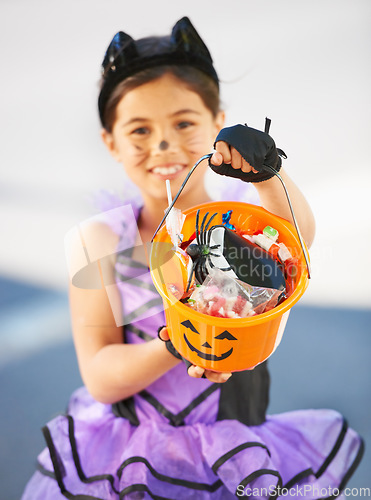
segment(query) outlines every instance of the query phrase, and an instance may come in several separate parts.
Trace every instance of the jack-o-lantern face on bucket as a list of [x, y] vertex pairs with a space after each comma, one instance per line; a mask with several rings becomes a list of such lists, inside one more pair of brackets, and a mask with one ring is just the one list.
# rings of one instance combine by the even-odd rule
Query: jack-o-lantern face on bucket
[[[191, 331], [199, 336], [200, 334], [193, 324], [188, 319], [180, 324], [188, 330], [188, 334], [187, 336], [187, 332], [183, 333], [184, 340], [189, 349], [195, 353], [201, 358], [210, 361], [221, 361], [227, 358], [231, 355], [233, 351], [233, 346], [218, 356], [210, 352], [212, 347], [207, 341], [203, 343], [201, 347], [206, 350], [201, 350], [195, 347], [188, 337], [191, 336], [189, 333]], [[221, 341], [225, 340], [232, 341], [238, 340], [231, 333], [226, 330], [221, 333], [215, 337], [216, 340]], [[195, 337], [192, 335], [193, 339]]]

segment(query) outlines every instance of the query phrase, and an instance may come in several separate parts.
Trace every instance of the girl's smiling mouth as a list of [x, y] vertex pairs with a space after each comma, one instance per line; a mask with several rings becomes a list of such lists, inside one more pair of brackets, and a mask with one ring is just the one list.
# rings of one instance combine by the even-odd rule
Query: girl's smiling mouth
[[179, 172], [183, 171], [186, 167], [186, 165], [182, 164], [174, 163], [169, 164], [159, 165], [158, 165], [149, 170], [150, 173], [159, 177], [166, 179], [171, 179], [176, 177]]

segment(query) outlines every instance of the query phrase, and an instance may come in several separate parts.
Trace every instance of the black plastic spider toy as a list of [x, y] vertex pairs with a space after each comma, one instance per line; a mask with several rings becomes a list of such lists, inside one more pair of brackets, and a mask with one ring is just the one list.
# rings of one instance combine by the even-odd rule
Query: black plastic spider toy
[[247, 240], [223, 224], [209, 226], [218, 213], [214, 213], [207, 222], [208, 212], [203, 217], [200, 228], [199, 221], [200, 209], [196, 212], [195, 240], [186, 247], [187, 254], [191, 257], [193, 264], [187, 286], [188, 291], [194, 273], [195, 277], [201, 285], [212, 268], [217, 268], [225, 272], [232, 277], [254, 286], [285, 290], [285, 278], [283, 266], [266, 251], [257, 245]]
[[[192, 278], [193, 272], [199, 283], [203, 282], [209, 273], [207, 266], [207, 262], [211, 268], [215, 266], [210, 257], [218, 257], [221, 255], [212, 251], [220, 248], [220, 244], [210, 245], [210, 242], [212, 231], [218, 227], [225, 227], [221, 225], [214, 225], [209, 229], [210, 224], [217, 214], [216, 212], [211, 216], [208, 222], [206, 223], [209, 212], [206, 213], [201, 222], [201, 228], [199, 228], [199, 218], [200, 210], [198, 210], [196, 214], [196, 222], [195, 227], [196, 243], [191, 243], [186, 249], [187, 254], [190, 256], [193, 262], [192, 270], [190, 276], [187, 287], [187, 291], [188, 291]], [[233, 269], [229, 266], [225, 268], [218, 268], [224, 271], [228, 271]]]

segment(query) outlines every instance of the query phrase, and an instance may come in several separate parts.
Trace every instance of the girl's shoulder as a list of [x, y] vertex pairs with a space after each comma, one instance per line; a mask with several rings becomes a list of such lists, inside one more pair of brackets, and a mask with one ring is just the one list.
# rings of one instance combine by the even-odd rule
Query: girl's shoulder
[[108, 192], [99, 194], [99, 199], [94, 200], [96, 214], [81, 222], [67, 233], [65, 239], [65, 249], [69, 273], [71, 278], [84, 268], [91, 267], [90, 264], [100, 261], [111, 262], [112, 266], [115, 264], [117, 252], [123, 251], [134, 246], [138, 231], [137, 226], [137, 219], [140, 209], [140, 203], [136, 200], [125, 200]]
[[99, 223], [103, 223], [110, 227], [114, 233], [120, 236], [125, 232], [125, 236], [130, 236], [129, 232], [136, 234], [137, 226], [137, 221], [142, 205], [141, 197], [129, 197], [124, 195], [120, 195], [111, 191], [105, 190], [99, 192], [94, 198], [93, 203], [97, 213], [92, 219]]
[[103, 221], [95, 220], [93, 218], [85, 221], [76, 226], [67, 233], [65, 239], [65, 251], [70, 280], [73, 285], [84, 288], [101, 288], [101, 278], [97, 264], [98, 262], [110, 264], [111, 269], [114, 266], [116, 250], [120, 240], [119, 235], [115, 233], [111, 227]]

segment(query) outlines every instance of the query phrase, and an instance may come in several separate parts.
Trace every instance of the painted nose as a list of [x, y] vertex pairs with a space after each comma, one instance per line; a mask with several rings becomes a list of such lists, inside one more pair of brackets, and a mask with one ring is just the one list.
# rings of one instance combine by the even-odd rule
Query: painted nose
[[207, 348], [211, 348], [210, 344], [207, 342], [206, 342], [201, 346]]
[[163, 140], [162, 140], [159, 145], [159, 149], [160, 151], [164, 151], [168, 149], [169, 147], [169, 143], [167, 141]]
[[163, 156], [177, 151], [179, 147], [178, 141], [178, 137], [170, 130], [164, 130], [160, 129], [156, 134], [153, 134], [153, 140], [150, 144], [150, 148], [153, 155], [158, 155]]

